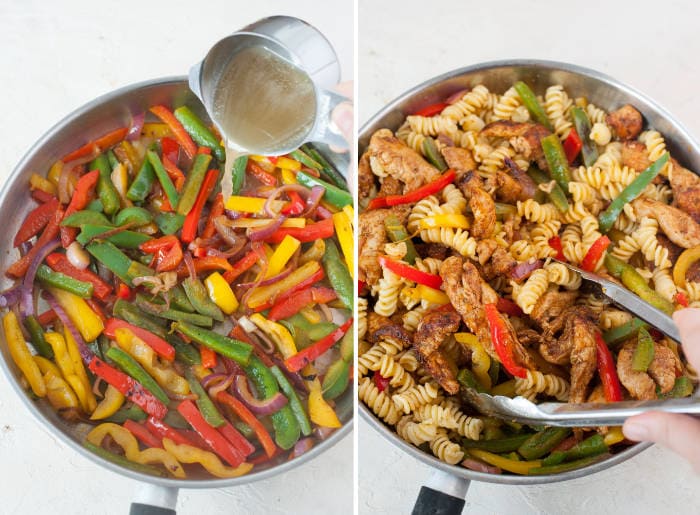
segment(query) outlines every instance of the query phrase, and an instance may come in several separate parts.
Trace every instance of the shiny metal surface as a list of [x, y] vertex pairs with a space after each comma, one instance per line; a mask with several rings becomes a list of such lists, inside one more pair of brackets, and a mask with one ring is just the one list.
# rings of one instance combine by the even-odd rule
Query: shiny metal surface
[[[199, 115], [207, 119], [203, 106], [188, 87], [186, 77], [172, 77], [153, 80], [130, 85], [102, 96], [76, 110], [51, 128], [33, 145], [16, 166], [0, 193], [0, 218], [4, 223], [6, 237], [0, 243], [0, 269], [4, 270], [17, 259], [18, 253], [12, 246], [12, 238], [6, 235], [13, 235], [28, 211], [36, 204], [30, 200], [28, 182], [32, 172], [45, 173], [54, 161], [69, 152], [109, 131], [131, 124], [131, 113], [146, 111], [151, 105], [160, 104], [179, 106], [185, 103]], [[50, 433], [75, 450], [101, 466], [134, 479], [169, 487], [194, 488], [213, 488], [239, 485], [267, 478], [293, 469], [327, 450], [352, 431], [353, 395], [352, 389], [337, 400], [337, 412], [344, 426], [301, 457], [291, 461], [279, 460], [272, 466], [239, 478], [229, 479], [207, 478], [204, 474], [184, 480], [155, 477], [120, 467], [89, 452], [81, 444], [82, 439], [92, 426], [85, 424], [71, 424], [58, 417], [46, 400], [34, 401], [19, 384], [21, 374], [10, 358], [3, 332], [0, 331], [0, 366], [29, 411]], [[2, 279], [2, 290], [11, 284], [8, 279]]]
[[[604, 74], [582, 67], [565, 63], [529, 59], [496, 61], [478, 64], [451, 71], [431, 79], [415, 87], [396, 98], [363, 125], [359, 133], [358, 149], [360, 156], [365, 149], [372, 134], [379, 128], [397, 129], [404, 120], [406, 116], [425, 106], [442, 101], [451, 94], [468, 87], [483, 84], [493, 91], [503, 92], [517, 80], [524, 80], [538, 93], [543, 93], [546, 87], [553, 84], [562, 84], [572, 96], [585, 96], [597, 105], [609, 109], [630, 103], [640, 110], [648, 124], [661, 132], [672, 155], [691, 170], [700, 170], [700, 147], [684, 127], [660, 106], [640, 92]], [[519, 485], [557, 482], [584, 476], [606, 469], [626, 460], [651, 446], [647, 443], [638, 444], [613, 455], [608, 459], [583, 468], [560, 474], [535, 477], [508, 475], [494, 475], [471, 471], [459, 466], [452, 466], [400, 439], [395, 432], [380, 421], [364, 404], [360, 402], [359, 409], [362, 417], [389, 441], [417, 459], [431, 466], [470, 480]]]

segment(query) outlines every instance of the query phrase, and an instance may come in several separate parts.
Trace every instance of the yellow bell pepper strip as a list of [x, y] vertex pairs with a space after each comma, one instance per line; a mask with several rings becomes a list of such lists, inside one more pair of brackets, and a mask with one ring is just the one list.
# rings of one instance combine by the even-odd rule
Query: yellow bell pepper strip
[[37, 189], [54, 196], [57, 194], [57, 189], [55, 185], [50, 181], [35, 173], [30, 176], [30, 189]]
[[467, 452], [473, 457], [500, 468], [507, 471], [522, 475], [526, 475], [530, 470], [541, 466], [541, 460], [521, 461], [514, 460], [502, 457], [496, 454], [491, 453], [487, 451], [476, 449], [469, 449]]
[[113, 386], [108, 384], [104, 397], [93, 412], [91, 416], [91, 420], [100, 420], [111, 416], [118, 411], [123, 404], [126, 397]]
[[281, 273], [288, 262], [300, 246], [301, 242], [295, 238], [287, 234], [275, 250], [269, 260], [267, 271], [264, 277], [265, 279], [273, 277]]
[[273, 340], [285, 360], [297, 353], [297, 351], [294, 339], [288, 330], [282, 325], [267, 319], [258, 313], [250, 315], [249, 319], [261, 330]]
[[[308, 305], [310, 306], [305, 306], [300, 309], [299, 312], [308, 323], [313, 324], [317, 324], [321, 322], [321, 316], [318, 312], [313, 309], [313, 305]], [[296, 295], [295, 297], [291, 297], [286, 301], [295, 299]]]
[[[92, 385], [87, 375], [78, 347], [77, 343], [68, 329], [64, 326], [64, 336], [67, 352], [73, 364], [73, 369], [76, 376], [81, 383], [85, 392], [84, 408], [87, 413], [92, 413], [96, 407], [97, 403], [92, 389]], [[81, 403], [84, 401], [81, 398]]]
[[306, 251], [302, 253], [299, 259], [299, 265], [302, 265], [310, 261], [320, 261], [325, 253], [325, 241], [322, 239], [316, 239], [312, 244]]
[[279, 299], [280, 294], [288, 292], [297, 286], [312, 278], [318, 276], [315, 282], [321, 279], [324, 275], [321, 266], [318, 262], [308, 262], [293, 271], [286, 277], [272, 284], [256, 288], [249, 297], [247, 302], [247, 306], [258, 311], [271, 306], [275, 299]]
[[[268, 225], [274, 221], [269, 218], [239, 218], [239, 219], [227, 221], [227, 225], [233, 228], [259, 228]], [[294, 228], [304, 228], [306, 225], [306, 218], [286, 218], [279, 227]]]
[[700, 245], [684, 250], [679, 256], [673, 268], [673, 280], [677, 287], [685, 288], [686, 278], [686, 273], [692, 264], [700, 259]]
[[604, 437], [604, 443], [609, 447], [618, 443], [619, 443], [625, 439], [624, 435], [622, 431], [621, 427], [618, 426], [614, 427], [609, 427], [608, 432]]
[[63, 377], [62, 376], [60, 369], [50, 360], [38, 355], [34, 355], [33, 358], [40, 370], [43, 375], [50, 373], [59, 377]]
[[137, 439], [128, 430], [123, 427], [113, 423], [102, 423], [89, 432], [86, 438], [88, 442], [99, 447], [106, 436], [110, 436], [124, 451], [126, 458], [132, 462], [144, 465], [158, 463], [163, 465], [168, 472], [177, 478], [185, 478], [186, 475], [181, 465], [175, 457], [166, 450], [157, 448], [149, 448], [140, 452]]
[[190, 464], [197, 463], [214, 476], [221, 478], [232, 478], [239, 477], [248, 473], [252, 470], [253, 464], [245, 462], [236, 467], [231, 467], [225, 466], [217, 456], [212, 453], [193, 446], [182, 444], [179, 445], [168, 438], [164, 438], [162, 443], [165, 450], [168, 452], [180, 462]]
[[354, 209], [352, 205], [347, 205], [343, 207], [342, 211], [346, 213], [346, 215], [350, 221], [350, 222], [354, 229]]
[[341, 211], [332, 215], [335, 231], [343, 253], [350, 274], [354, 279], [354, 240], [353, 231], [350, 219], [345, 211]]
[[296, 175], [294, 172], [288, 169], [283, 168], [281, 171], [281, 176], [283, 184], [297, 184]]
[[309, 386], [310, 388], [308, 400], [308, 408], [311, 421], [319, 426], [333, 428], [338, 428], [342, 425], [332, 407], [326, 401], [323, 397], [321, 385], [319, 379], [314, 379]]
[[210, 298], [225, 314], [229, 315], [237, 310], [240, 304], [228, 283], [219, 272], [214, 272], [205, 279], [204, 283], [207, 289]]
[[275, 166], [282, 169], [297, 171], [301, 170], [302, 165], [299, 161], [286, 157], [282, 156], [277, 158]]
[[172, 133], [168, 125], [164, 123], [144, 123], [141, 133], [143, 135], [153, 139], [160, 139], [164, 137], [171, 136]]
[[104, 326], [102, 319], [93, 311], [83, 299], [69, 292], [55, 288], [48, 288], [49, 291], [64, 310], [83, 338], [87, 342], [92, 342], [102, 333]]
[[510, 397], [515, 397], [515, 380], [509, 380], [492, 387], [491, 391], [491, 395], [500, 395]]
[[415, 288], [406, 288], [406, 293], [414, 300], [424, 300], [433, 304], [444, 305], [449, 303], [450, 301], [446, 294], [439, 290], [421, 284], [417, 284]]
[[119, 347], [134, 358], [156, 381], [160, 386], [166, 390], [179, 395], [188, 395], [190, 392], [190, 387], [186, 379], [178, 374], [173, 367], [163, 365], [157, 358], [155, 351], [147, 344], [128, 329], [126, 328], [119, 328], [114, 331], [115, 338]]
[[419, 223], [421, 229], [450, 228], [455, 228], [468, 229], [470, 226], [469, 220], [464, 215], [458, 214], [441, 214], [422, 218]]
[[[239, 196], [235, 195], [228, 198], [225, 203], [225, 208], [228, 210], [264, 215], [265, 213], [264, 206], [267, 199], [263, 198]], [[270, 206], [273, 212], [280, 212], [286, 203], [283, 201], [273, 200]]]
[[57, 366], [49, 360], [40, 356], [32, 356], [38, 366], [42, 374], [47, 389], [46, 398], [53, 407], [58, 410], [73, 408], [79, 408], [78, 400], [75, 394], [70, 387], [61, 376], [61, 373]]
[[490, 358], [479, 341], [476, 335], [468, 333], [455, 333], [455, 337], [456, 341], [472, 350], [472, 370], [478, 379], [487, 389], [491, 388], [492, 382], [488, 372], [491, 364]]
[[[88, 395], [92, 395], [89, 385], [87, 389], [85, 384], [76, 373], [73, 360], [68, 351], [66, 341], [61, 334], [53, 332], [48, 332], [44, 337], [54, 351], [54, 358], [59, 368], [64, 379], [71, 387], [79, 399], [82, 408], [86, 413], [91, 413], [94, 407], [88, 399]], [[94, 394], [92, 398], [94, 402]], [[90, 394], [87, 393], [90, 389]]]
[[47, 392], [46, 386], [39, 367], [32, 357], [25, 340], [18, 320], [14, 312], [10, 311], [3, 317], [3, 325], [7, 344], [12, 358], [15, 363], [29, 383], [32, 390], [37, 397], [44, 397]]

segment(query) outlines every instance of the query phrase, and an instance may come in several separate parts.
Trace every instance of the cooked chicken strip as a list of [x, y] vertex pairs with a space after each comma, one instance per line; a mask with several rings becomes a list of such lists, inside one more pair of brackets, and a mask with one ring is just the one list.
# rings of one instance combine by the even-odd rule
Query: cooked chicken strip
[[700, 245], [700, 225], [687, 213], [667, 204], [647, 198], [638, 198], [632, 204], [637, 216], [645, 216], [653, 218], [657, 220], [661, 229], [672, 242], [684, 248], [689, 248]]
[[618, 354], [617, 361], [617, 372], [621, 383], [635, 399], [644, 400], [652, 400], [657, 398], [656, 393], [656, 386], [653, 380], [647, 373], [634, 371], [632, 368], [632, 362], [634, 351], [637, 345], [636, 339], [627, 340]]
[[673, 191], [673, 205], [690, 215], [696, 222], [700, 223], [700, 179], [697, 175], [681, 166], [674, 160], [672, 173], [670, 179], [670, 184]]
[[642, 171], [652, 164], [648, 156], [648, 152], [645, 144], [635, 140], [631, 141], [625, 141], [622, 146], [621, 157], [622, 165], [632, 168], [638, 171]]
[[445, 356], [440, 347], [449, 335], [457, 331], [461, 323], [459, 315], [454, 312], [434, 312], [428, 314], [419, 324], [415, 334], [413, 346], [428, 371], [447, 392], [454, 395], [459, 391], [459, 384], [456, 379], [456, 366]]
[[366, 151], [361, 157], [358, 164], [358, 197], [362, 202], [367, 203], [372, 198], [376, 196], [376, 188], [375, 177], [371, 170], [368, 153]]
[[682, 366], [673, 351], [663, 345], [655, 344], [655, 348], [654, 357], [648, 368], [648, 373], [658, 385], [662, 394], [667, 393], [672, 389], [675, 383], [676, 376], [682, 372]]
[[372, 343], [376, 343], [381, 340], [389, 340], [401, 343], [404, 347], [408, 347], [414, 342], [410, 332], [406, 330], [403, 326], [393, 322], [387, 318], [387, 321], [378, 327], [369, 327], [368, 336], [367, 340]]
[[587, 388], [597, 368], [597, 346], [595, 340], [595, 334], [598, 329], [590, 319], [577, 314], [570, 319], [573, 326], [573, 342], [570, 359], [571, 363], [571, 385], [569, 397], [569, 402], [576, 403], [585, 402], [587, 395]]
[[517, 152], [522, 154], [527, 159], [537, 161], [538, 166], [543, 169], [548, 169], [541, 146], [541, 139], [549, 135], [550, 131], [545, 127], [539, 124], [528, 122], [522, 123], [510, 121], [497, 121], [489, 124], [482, 130], [480, 134], [488, 137], [494, 137], [509, 138], [511, 144]]
[[457, 184], [469, 202], [474, 219], [470, 232], [475, 238], [480, 239], [486, 238], [492, 236], [496, 221], [495, 203], [491, 195], [483, 189], [483, 184], [478, 174], [472, 171], [465, 174], [457, 180]]
[[[530, 316], [534, 320], [544, 329], [553, 329], [547, 326], [553, 319], [557, 319], [568, 308], [572, 308], [578, 293], [577, 291], [560, 291], [556, 288], [550, 288], [537, 301]], [[552, 332], [556, 332], [559, 328], [554, 328]]]
[[610, 113], [606, 117], [606, 122], [613, 130], [618, 137], [623, 140], [629, 140], [637, 137], [640, 133], [642, 129], [643, 121], [641, 113], [635, 108], [628, 103], [617, 110]]
[[401, 195], [403, 189], [402, 184], [398, 180], [391, 176], [387, 176], [381, 181], [381, 185], [377, 196]]
[[358, 258], [359, 278], [366, 283], [371, 286], [376, 284], [382, 275], [381, 267], [378, 261], [378, 255], [383, 252], [383, 246], [387, 242], [387, 238], [384, 220], [391, 212], [387, 209], [376, 209], [378, 210], [366, 211], [359, 215], [359, 234], [358, 241], [359, 247]]
[[449, 168], [453, 168], [459, 177], [464, 173], [475, 170], [477, 165], [470, 151], [464, 148], [456, 147], [443, 147], [441, 152]]

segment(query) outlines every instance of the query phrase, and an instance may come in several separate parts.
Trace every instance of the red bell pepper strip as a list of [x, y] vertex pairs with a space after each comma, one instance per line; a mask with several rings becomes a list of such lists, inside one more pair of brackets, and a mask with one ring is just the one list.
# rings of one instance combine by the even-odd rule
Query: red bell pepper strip
[[189, 400], [185, 400], [178, 405], [177, 410], [193, 428], [207, 443], [211, 450], [217, 454], [226, 461], [233, 467], [239, 466], [244, 460], [242, 454], [235, 448], [213, 427], [207, 423], [193, 402]]
[[123, 424], [123, 427], [129, 431], [134, 436], [145, 445], [152, 448], [162, 448], [162, 439], [153, 434], [147, 427], [128, 418]]
[[39, 233], [48, 223], [53, 216], [55, 211], [59, 206], [58, 200], [54, 196], [47, 203], [41, 204], [28, 214], [16, 234], [12, 246], [17, 247]]
[[[224, 209], [223, 197], [221, 193], [216, 195], [216, 196], [211, 206], [208, 218], [205, 226], [201, 234], [202, 238], [211, 238], [215, 234], [216, 230], [214, 224], [214, 220], [219, 216], [223, 215]], [[187, 224], [187, 219], [184, 223]], [[184, 231], [184, 225], [183, 227], [183, 233]], [[206, 176], [205, 179], [206, 182]]]
[[437, 193], [454, 180], [456, 175], [455, 170], [449, 169], [435, 180], [413, 191], [403, 195], [392, 195], [384, 197], [376, 197], [368, 204], [368, 210], [411, 203], [417, 202], [422, 199], [430, 195]]
[[59, 207], [55, 212], [53, 217], [46, 226], [30, 251], [13, 264], [7, 269], [6, 274], [18, 278], [24, 276], [36, 254], [42, 247], [58, 236], [60, 226], [60, 222], [63, 218], [64, 214], [63, 210]]
[[571, 129], [568, 136], [563, 143], [563, 147], [569, 164], [571, 165], [574, 161], [580, 152], [582, 147], [582, 142], [576, 130], [575, 129]]
[[[181, 240], [185, 243], [189, 243], [196, 238], [197, 229], [201, 214], [207, 199], [215, 187], [217, 182], [219, 171], [212, 168], [212, 170], [207, 171], [193, 206], [186, 216], [181, 233]], [[212, 214], [209, 215], [212, 222], [212, 229], [214, 230]], [[221, 213], [223, 213], [223, 202], [221, 205]], [[212, 212], [214, 211], [214, 207], [212, 207]]]
[[53, 309], [48, 309], [48, 310], [40, 314], [37, 319], [41, 325], [45, 328], [50, 324], [54, 322], [57, 318], [57, 316]]
[[223, 274], [224, 279], [230, 284], [238, 277], [251, 268], [256, 264], [259, 258], [258, 254], [255, 250], [251, 250], [243, 257], [233, 265], [231, 269]]
[[319, 268], [319, 270], [310, 277], [285, 291], [280, 293], [265, 303], [255, 308], [255, 312], [259, 312], [271, 308], [276, 302], [280, 302], [291, 297], [300, 291], [316, 283], [326, 277], [323, 268]]
[[224, 425], [217, 429], [219, 433], [239, 451], [243, 456], [245, 458], [250, 455], [255, 451], [255, 447], [236, 429], [227, 420]]
[[173, 134], [182, 147], [189, 158], [193, 158], [197, 151], [197, 147], [190, 136], [179, 121], [175, 117], [171, 111], [161, 104], [150, 108], [150, 111], [158, 117], [162, 121], [167, 124]]
[[421, 271], [405, 263], [400, 262], [383, 255], [379, 257], [379, 262], [381, 266], [386, 268], [403, 278], [429, 287], [435, 289], [440, 289], [442, 282], [442, 278], [437, 275]]
[[287, 369], [292, 372], [297, 372], [323, 354], [344, 336], [345, 332], [350, 328], [353, 322], [352, 316], [338, 328], [325, 337], [313, 343], [308, 347], [288, 358], [284, 362]]
[[179, 445], [189, 445], [195, 447], [201, 447], [195, 443], [196, 442], [183, 432], [173, 428], [164, 422], [151, 416], [149, 416], [146, 421], [147, 428], [155, 435], [156, 435], [162, 439], [167, 438], [173, 441]]
[[196, 272], [199, 273], [204, 271], [219, 270], [229, 271], [233, 268], [226, 258], [215, 256], [204, 256], [206, 257], [198, 258], [193, 260]]
[[603, 235], [596, 240], [591, 246], [581, 262], [581, 268], [586, 271], [593, 272], [597, 264], [605, 253], [611, 242], [609, 238], [605, 235]]
[[45, 203], [56, 199], [56, 196], [38, 189], [34, 189], [36, 190], [32, 190], [31, 195], [33, 199], [41, 203]]
[[161, 357], [169, 361], [174, 361], [176, 353], [174, 347], [165, 340], [158, 336], [146, 330], [128, 323], [123, 320], [115, 318], [111, 318], [105, 323], [104, 334], [111, 338], [115, 338], [115, 333], [117, 329], [124, 328], [129, 330], [137, 337], [143, 341], [157, 353]]
[[567, 261], [565, 256], [563, 252], [563, 248], [561, 240], [558, 236], [554, 236], [548, 240], [549, 246], [554, 249], [557, 253], [555, 257], [561, 261]]
[[156, 262], [156, 271], [161, 272], [173, 270], [183, 261], [183, 253], [180, 242], [175, 235], [168, 235], [142, 243], [139, 247], [142, 251], [149, 254], [153, 254]]
[[414, 115], [419, 116], [427, 117], [431, 117], [436, 115], [442, 112], [449, 104], [442, 102], [440, 103], [436, 103], [422, 108], [415, 112]]
[[109, 365], [95, 356], [88, 366], [91, 372], [118, 390], [123, 395], [150, 415], [158, 419], [162, 419], [168, 413], [168, 408], [150, 392], [144, 389], [142, 385], [126, 374]]
[[289, 235], [295, 238], [301, 242], [309, 242], [318, 239], [323, 239], [332, 237], [335, 231], [334, 227], [333, 220], [330, 218], [308, 225], [303, 228], [294, 227], [288, 228], [282, 228], [278, 230], [269, 237], [265, 241], [272, 243], [279, 243], [283, 240], [285, 236]]
[[[69, 204], [65, 211], [65, 217], [71, 216], [70, 215], [85, 208], [90, 200], [90, 192], [95, 186], [99, 178], [99, 170], [93, 170], [80, 177], [76, 184], [75, 190]], [[64, 248], [68, 247], [74, 240], [78, 232], [78, 228], [66, 227], [60, 227], [61, 237], [61, 243]]]
[[379, 392], [384, 392], [389, 386], [390, 379], [383, 377], [377, 370], [373, 376], [373, 380]]
[[275, 321], [287, 318], [297, 313], [306, 306], [319, 303], [324, 304], [338, 298], [334, 289], [322, 287], [310, 287], [301, 291], [293, 296], [278, 302], [271, 308], [267, 318], [270, 320]]
[[277, 448], [271, 436], [257, 417], [240, 401], [225, 391], [217, 393], [216, 400], [230, 408], [241, 420], [253, 429], [258, 440], [265, 451], [266, 455], [270, 458], [275, 455]]
[[277, 183], [277, 178], [273, 175], [264, 170], [261, 166], [256, 163], [252, 159], [248, 159], [246, 167], [246, 171], [252, 176], [260, 182], [265, 185], [270, 186], [275, 186]]
[[61, 158], [62, 163], [67, 163], [87, 156], [94, 152], [96, 146], [98, 150], [98, 154], [107, 149], [113, 146], [124, 139], [130, 129], [125, 127], [126, 128], [120, 128], [108, 133], [93, 141], [86, 144]]
[[217, 356], [216, 352], [209, 348], [205, 346], [200, 346], [199, 349], [200, 350], [201, 364], [202, 367], [210, 369], [216, 367], [217, 363]]
[[501, 313], [504, 313], [514, 317], [523, 317], [524, 313], [520, 307], [516, 303], [509, 299], [503, 297], [499, 297], [496, 306], [497, 310]]
[[47, 264], [55, 271], [59, 272], [78, 280], [91, 283], [93, 286], [93, 295], [99, 299], [104, 300], [108, 297], [112, 290], [112, 286], [95, 273], [88, 269], [80, 269], [74, 266], [68, 259], [65, 254], [59, 253], [53, 253], [46, 257]]
[[516, 363], [513, 354], [513, 347], [508, 345], [509, 332], [505, 322], [497, 309], [495, 304], [491, 303], [484, 305], [484, 309], [487, 320], [494, 349], [504, 367], [511, 375], [522, 378], [527, 378], [526, 369]]
[[675, 301], [680, 305], [685, 308], [689, 307], [689, 302], [687, 297], [685, 293], [683, 292], [677, 292], [675, 296]]
[[305, 201], [301, 197], [297, 192], [292, 191], [288, 191], [287, 194], [289, 196], [290, 202], [281, 210], [281, 214], [288, 216], [295, 216], [299, 215], [305, 211], [306, 205]]
[[131, 291], [129, 287], [127, 285], [120, 281], [117, 288], [117, 294], [116, 292], [117, 297], [124, 300], [128, 300], [129, 299], [131, 295]]
[[166, 137], [161, 138], [160, 142], [161, 144], [162, 155], [164, 158], [166, 157], [174, 164], [178, 162], [178, 159], [180, 146], [177, 141], [172, 138], [166, 136]]
[[611, 353], [600, 333], [596, 331], [595, 336], [597, 351], [597, 365], [598, 371], [603, 387], [605, 398], [607, 402], [615, 402], [623, 400], [622, 390], [616, 370], [615, 362]]
[[162, 159], [162, 163], [166, 172], [172, 181], [177, 191], [180, 193], [185, 182], [185, 176], [181, 170], [176, 166], [174, 162], [164, 155]]

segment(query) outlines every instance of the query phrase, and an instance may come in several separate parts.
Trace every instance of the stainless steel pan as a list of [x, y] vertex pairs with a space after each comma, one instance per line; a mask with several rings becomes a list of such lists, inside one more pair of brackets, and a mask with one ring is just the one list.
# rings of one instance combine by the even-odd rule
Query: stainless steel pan
[[[442, 101], [451, 94], [482, 83], [492, 91], [503, 92], [518, 80], [526, 81], [538, 94], [553, 84], [562, 84], [571, 96], [584, 96], [599, 106], [610, 109], [629, 103], [641, 111], [647, 124], [662, 132], [671, 154], [691, 170], [700, 170], [700, 147], [684, 127], [659, 105], [638, 91], [604, 74], [571, 64], [536, 60], [510, 60], [482, 63], [451, 71], [431, 79], [400, 95], [364, 124], [359, 133], [359, 151], [361, 156], [375, 130], [386, 127], [395, 130], [402, 124], [406, 116], [425, 106]], [[414, 513], [428, 513], [438, 505], [445, 509], [440, 513], [460, 513], [464, 502], [460, 497], [465, 495], [471, 480], [514, 485], [528, 485], [569, 480], [595, 473], [627, 460], [651, 446], [647, 443], [637, 444], [602, 461], [587, 467], [556, 475], [537, 476], [495, 475], [472, 471], [459, 466], [452, 466], [405, 442], [391, 429], [382, 423], [364, 404], [360, 403], [360, 415], [390, 442], [417, 459], [442, 472], [432, 480], [431, 488], [422, 488]]]
[[[61, 156], [113, 129], [129, 125], [132, 113], [147, 111], [150, 106], [160, 104], [180, 106], [186, 104], [207, 120], [203, 106], [187, 86], [187, 78], [183, 76], [153, 80], [128, 86], [102, 96], [78, 109], [59, 122], [38, 140], [16, 166], [0, 193], [0, 215], [6, 236], [0, 243], [0, 270], [4, 270], [18, 258], [9, 235], [13, 235], [34, 203], [30, 199], [28, 184], [31, 173], [45, 171]], [[216, 479], [203, 475], [184, 480], [154, 477], [120, 467], [89, 452], [80, 444], [91, 426], [84, 424], [71, 424], [62, 419], [45, 400], [38, 401], [32, 400], [19, 383], [21, 374], [12, 361], [3, 334], [0, 334], [0, 365], [19, 396], [32, 414], [47, 430], [73, 449], [101, 466], [134, 479], [154, 485], [155, 489], [145, 492], [146, 497], [174, 509], [178, 488], [216, 488], [240, 485], [268, 478], [274, 475], [286, 472], [314, 458], [334, 445], [351, 431], [353, 412], [353, 394], [351, 388], [337, 402], [337, 411], [343, 427], [302, 456], [291, 461], [279, 460], [271, 465], [267, 465], [247, 475], [233, 479]], [[11, 285], [9, 280], [3, 279], [3, 289]], [[161, 510], [152, 513], [167, 513]], [[150, 511], [137, 511], [144, 514]]]

